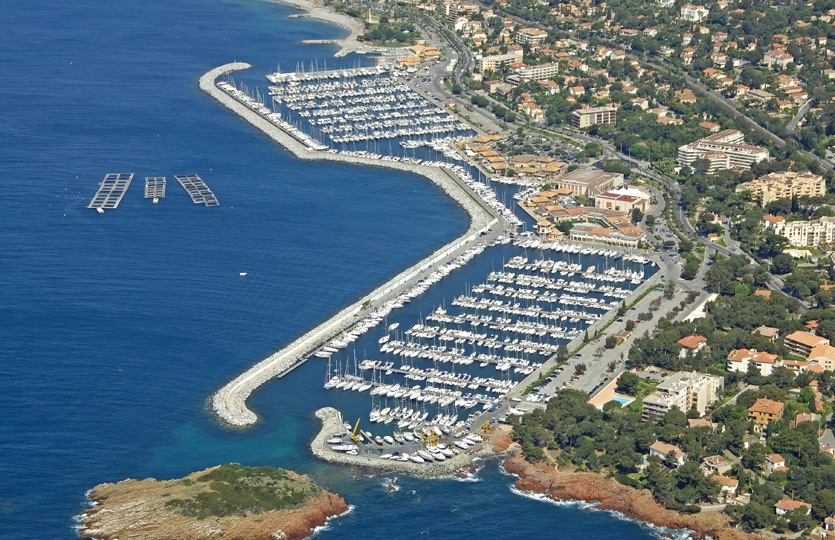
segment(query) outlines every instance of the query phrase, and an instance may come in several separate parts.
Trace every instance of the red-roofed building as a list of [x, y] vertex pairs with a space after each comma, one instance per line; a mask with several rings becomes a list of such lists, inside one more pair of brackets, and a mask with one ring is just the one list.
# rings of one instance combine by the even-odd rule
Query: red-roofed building
[[778, 516], [783, 516], [790, 512], [799, 508], [805, 508], [808, 515], [811, 511], [812, 505], [805, 502], [788, 499], [783, 499], [775, 504], [775, 511]]
[[764, 398], [759, 398], [752, 406], [748, 408], [748, 419], [754, 422], [755, 431], [762, 431], [771, 421], [780, 419], [783, 413], [784, 405], [783, 403]]
[[682, 349], [680, 352], [680, 356], [682, 357], [686, 356], [688, 349], [694, 354], [704, 349], [707, 343], [707, 338], [699, 335], [690, 335], [676, 341], [678, 344], [682, 345]]

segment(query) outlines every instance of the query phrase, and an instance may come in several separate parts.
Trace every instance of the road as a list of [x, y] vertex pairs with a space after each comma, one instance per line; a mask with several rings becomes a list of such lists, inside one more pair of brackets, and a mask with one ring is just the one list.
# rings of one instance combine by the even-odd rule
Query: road
[[808, 111], [811, 105], [811, 100], [807, 100], [799, 110], [797, 114], [790, 120], [786, 127], [788, 133], [793, 133], [797, 127], [799, 123]]

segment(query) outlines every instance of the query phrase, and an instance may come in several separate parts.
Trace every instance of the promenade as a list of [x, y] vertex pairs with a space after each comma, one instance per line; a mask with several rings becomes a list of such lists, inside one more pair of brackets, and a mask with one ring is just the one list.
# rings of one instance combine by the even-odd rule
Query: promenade
[[246, 406], [246, 400], [253, 391], [272, 378], [281, 377], [305, 361], [313, 349], [358, 322], [365, 313], [370, 313], [390, 299], [397, 296], [478, 242], [492, 243], [504, 229], [505, 223], [498, 213], [467, 186], [465, 182], [447, 169], [415, 164], [336, 154], [311, 150], [292, 135], [217, 87], [216, 78], [229, 73], [250, 68], [250, 64], [235, 62], [213, 69], [200, 78], [199, 87], [227, 108], [280, 144], [298, 159], [333, 161], [393, 169], [425, 176], [459, 204], [468, 215], [470, 222], [465, 233], [347, 307], [271, 356], [253, 366], [218, 390], [211, 399], [213, 410], [223, 422], [233, 426], [248, 426], [257, 422], [257, 415]]

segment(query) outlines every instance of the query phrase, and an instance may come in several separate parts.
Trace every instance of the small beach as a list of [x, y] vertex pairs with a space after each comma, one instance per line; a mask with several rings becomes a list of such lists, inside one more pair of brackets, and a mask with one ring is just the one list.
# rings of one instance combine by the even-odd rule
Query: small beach
[[307, 17], [340, 26], [348, 30], [349, 34], [342, 38], [331, 40], [321, 40], [334, 43], [340, 46], [340, 50], [334, 56], [341, 57], [351, 53], [359, 53], [371, 50], [368, 46], [357, 40], [358, 36], [363, 34], [366, 30], [364, 23], [360, 20], [343, 13], [338, 12], [332, 8], [324, 5], [320, 0], [269, 0], [277, 3], [291, 5], [305, 13]]

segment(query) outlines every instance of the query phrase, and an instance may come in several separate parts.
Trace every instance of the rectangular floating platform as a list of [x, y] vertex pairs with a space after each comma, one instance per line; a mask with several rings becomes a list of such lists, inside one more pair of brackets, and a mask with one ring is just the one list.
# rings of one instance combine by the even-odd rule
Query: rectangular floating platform
[[211, 206], [219, 206], [219, 202], [213, 193], [199, 176], [195, 174], [175, 175], [175, 177], [187, 192], [190, 196], [195, 204], [203, 204], [208, 207]]
[[158, 199], [165, 198], [166, 184], [166, 177], [145, 177], [145, 199]]
[[99, 188], [92, 200], [86, 208], [96, 209], [101, 212], [104, 209], [116, 209], [119, 205], [129, 186], [133, 178], [134, 173], [110, 173], [105, 176], [104, 180], [100, 183]]

